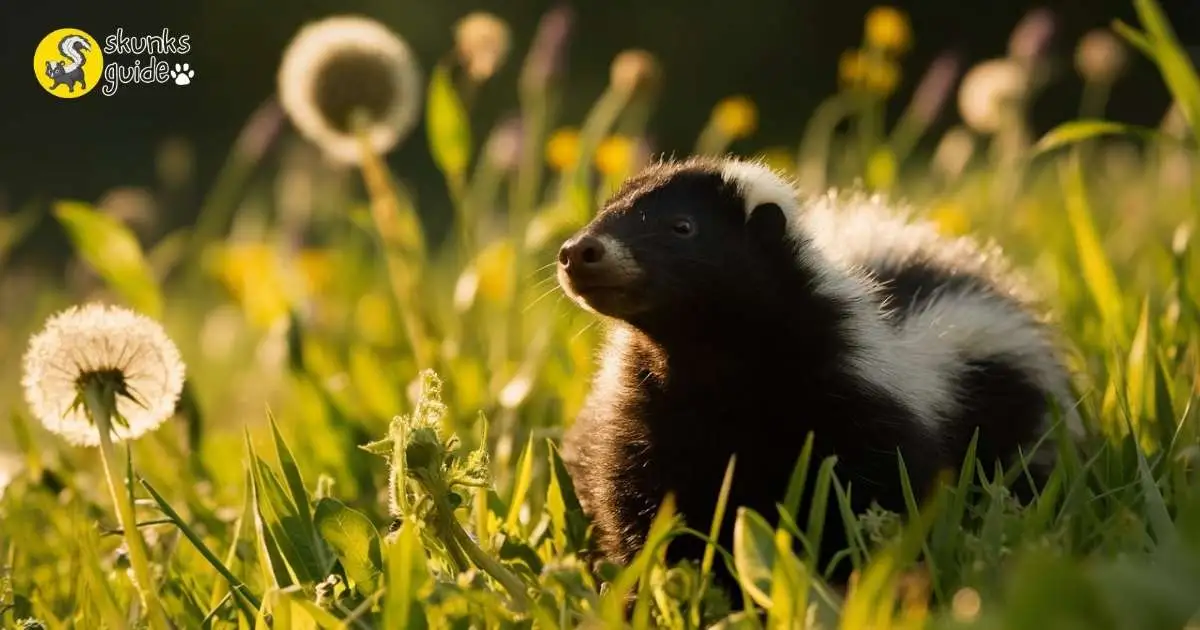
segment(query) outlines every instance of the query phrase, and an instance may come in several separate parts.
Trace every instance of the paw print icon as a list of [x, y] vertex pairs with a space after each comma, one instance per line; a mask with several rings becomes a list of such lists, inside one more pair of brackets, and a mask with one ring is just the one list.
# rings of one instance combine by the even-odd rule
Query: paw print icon
[[190, 68], [189, 63], [175, 64], [173, 69], [169, 72], [176, 85], [184, 86], [190, 84], [195, 74], [194, 70]]

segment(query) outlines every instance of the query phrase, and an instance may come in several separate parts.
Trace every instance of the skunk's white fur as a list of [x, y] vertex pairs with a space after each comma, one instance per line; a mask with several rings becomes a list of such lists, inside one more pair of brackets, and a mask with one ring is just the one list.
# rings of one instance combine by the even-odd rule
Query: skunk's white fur
[[[963, 401], [958, 400], [955, 383], [971, 359], [1000, 358], [1023, 373], [1054, 398], [1071, 433], [1082, 432], [1067, 376], [1057, 359], [1055, 344], [1029, 307], [1033, 304], [1019, 278], [1009, 272], [998, 248], [981, 246], [969, 238], [946, 238], [930, 223], [911, 219], [907, 211], [890, 208], [881, 197], [831, 192], [801, 201], [794, 186], [763, 164], [731, 159], [723, 166], [723, 180], [735, 186], [746, 202], [747, 216], [762, 204], [774, 203], [785, 211], [800, 260], [818, 274], [814, 290], [852, 307], [845, 332], [859, 343], [857, 352], [849, 358], [849, 370], [867, 383], [901, 400], [932, 430], [956, 417]], [[888, 303], [871, 268], [882, 263], [900, 264], [918, 261], [982, 279], [989, 290], [940, 291], [938, 295], [922, 301], [915, 312], [897, 313]], [[1053, 450], [1044, 447], [1034, 458], [1053, 457]]]

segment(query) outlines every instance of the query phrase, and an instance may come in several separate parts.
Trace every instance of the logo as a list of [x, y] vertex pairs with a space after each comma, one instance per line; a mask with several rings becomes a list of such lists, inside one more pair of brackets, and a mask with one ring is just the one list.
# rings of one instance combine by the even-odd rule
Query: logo
[[51, 33], [42, 39], [35, 52], [33, 61], [34, 71], [42, 87], [52, 95], [62, 98], [77, 98], [88, 93], [101, 82], [104, 68], [103, 52], [94, 38], [82, 30], [71, 28], [62, 28]]
[[196, 72], [182, 57], [190, 52], [190, 36], [172, 34], [168, 28], [148, 34], [129, 34], [121, 27], [105, 37], [102, 46], [89, 33], [73, 28], [62, 28], [48, 35], [40, 42], [34, 57], [34, 69], [40, 83], [50, 94], [64, 98], [76, 98], [88, 93], [99, 84], [101, 95], [112, 96], [125, 85], [163, 85], [188, 86], [195, 80]]

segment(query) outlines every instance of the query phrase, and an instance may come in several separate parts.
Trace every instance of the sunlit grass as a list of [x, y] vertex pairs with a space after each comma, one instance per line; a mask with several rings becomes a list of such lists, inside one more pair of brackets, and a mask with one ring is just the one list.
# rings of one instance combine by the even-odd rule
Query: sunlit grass
[[[1200, 421], [1200, 261], [1192, 238], [1200, 202], [1192, 123], [1200, 118], [1200, 81], [1155, 4], [1136, 0], [1140, 24], [1114, 26], [1133, 53], [1153, 58], [1177, 104], [1158, 129], [1103, 120], [1106, 94], [1121, 87], [1109, 40], [1090, 38], [1082, 118], [1032, 138], [1025, 107], [1045, 76], [1036, 18], [958, 94], [958, 61], [946, 56], [929, 68], [897, 127], [886, 129], [882, 112], [905, 66], [903, 54], [916, 34], [898, 10], [874, 9], [840, 68], [843, 88], [814, 111], [803, 138], [759, 138], [755, 103], [741, 94], [719, 101], [697, 138], [696, 152], [757, 155], [809, 187], [863, 186], [911, 204], [950, 233], [971, 233], [998, 241], [1028, 274], [1068, 340], [1089, 438], [1061, 446], [1061, 464], [1036, 502], [1018, 506], [998, 476], [969, 459], [927, 506], [912, 503], [905, 514], [848, 514], [845, 486], [806, 448], [778, 512], [764, 515], [721, 504], [737, 521], [733, 549], [711, 547], [701, 563], [667, 567], [662, 552], [675, 536], [709, 537], [709, 523], [680, 523], [669, 502], [660, 510], [642, 556], [625, 569], [583, 560], [589, 530], [555, 445], [584, 401], [599, 329], [594, 318], [562, 300], [551, 267], [558, 242], [588, 219], [610, 188], [651, 159], [647, 125], [665, 69], [646, 51], [628, 50], [614, 61], [610, 83], [583, 120], [559, 116], [563, 41], [576, 26], [565, 9], [549, 13], [522, 63], [519, 120], [482, 121], [472, 108], [473, 94], [510, 55], [507, 27], [486, 15], [463, 21], [457, 47], [426, 73], [420, 96], [428, 137], [407, 136], [408, 113], [394, 130], [380, 129], [348, 111], [334, 151], [286, 132], [279, 106], [268, 101], [246, 124], [193, 229], [137, 235], [115, 204], [63, 199], [0, 220], [0, 413], [11, 419], [0, 455], [0, 616], [6, 627], [88, 628], [138, 626], [151, 619], [141, 605], [99, 452], [70, 446], [36, 423], [20, 396], [20, 355], [48, 315], [94, 297], [124, 304], [162, 322], [189, 367], [176, 418], [130, 445], [132, 479], [126, 480], [149, 556], [152, 591], [176, 628], [314, 628], [663, 626], [901, 628], [1200, 628]], [[43, 215], [68, 232], [79, 262], [67, 280], [9, 262], [9, 254]], [[451, 191], [448, 199], [416, 199], [376, 151], [394, 141], [426, 142]], [[847, 593], [829, 587], [804, 550], [819, 545], [827, 509], [842, 513], [852, 546], [837, 559], [858, 569]], [[932, 157], [912, 151], [940, 111], [957, 102], [967, 126], [953, 129]], [[715, 562], [736, 570], [742, 592], [719, 594], [705, 580]], [[453, 214], [453, 230], [435, 243], [420, 218], [436, 211]], [[819, 496], [810, 515], [795, 513], [805, 487]], [[180, 184], [164, 174], [161, 195]]]

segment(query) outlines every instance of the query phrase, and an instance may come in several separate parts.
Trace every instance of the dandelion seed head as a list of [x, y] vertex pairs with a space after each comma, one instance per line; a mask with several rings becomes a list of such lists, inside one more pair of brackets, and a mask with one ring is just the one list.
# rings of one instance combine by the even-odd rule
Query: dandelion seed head
[[488, 12], [478, 11], [466, 15], [455, 26], [455, 39], [456, 51], [468, 74], [475, 81], [482, 81], [491, 77], [506, 58], [510, 48], [510, 34], [508, 25], [498, 17]]
[[1029, 74], [1021, 64], [1009, 59], [993, 59], [972, 67], [963, 78], [958, 95], [958, 103], [961, 116], [970, 127], [982, 133], [993, 133], [999, 130], [1008, 114], [1020, 106], [1027, 94], [1029, 86]]
[[1081, 77], [1090, 83], [1110, 83], [1116, 80], [1125, 68], [1126, 60], [1126, 48], [1111, 30], [1101, 28], [1087, 32], [1076, 47], [1075, 66]]
[[173, 415], [184, 382], [185, 368], [177, 348], [157, 321], [119, 306], [92, 303], [68, 308], [51, 317], [42, 330], [31, 338], [23, 363], [23, 387], [26, 401], [35, 417], [49, 430], [78, 446], [95, 446], [99, 444], [99, 433], [83, 406], [75, 404], [81, 383], [91, 376], [104, 373], [119, 374], [130, 396], [117, 395], [116, 410], [124, 422], [112, 422], [115, 440], [135, 439], [155, 429]]
[[352, 120], [357, 111], [366, 116], [366, 133], [371, 149], [380, 154], [390, 151], [413, 129], [421, 106], [421, 74], [414, 56], [406, 42], [381, 23], [366, 17], [348, 15], [329, 17], [303, 27], [287, 46], [277, 75], [280, 103], [298, 130], [337, 162], [351, 164], [360, 162], [361, 151]]

